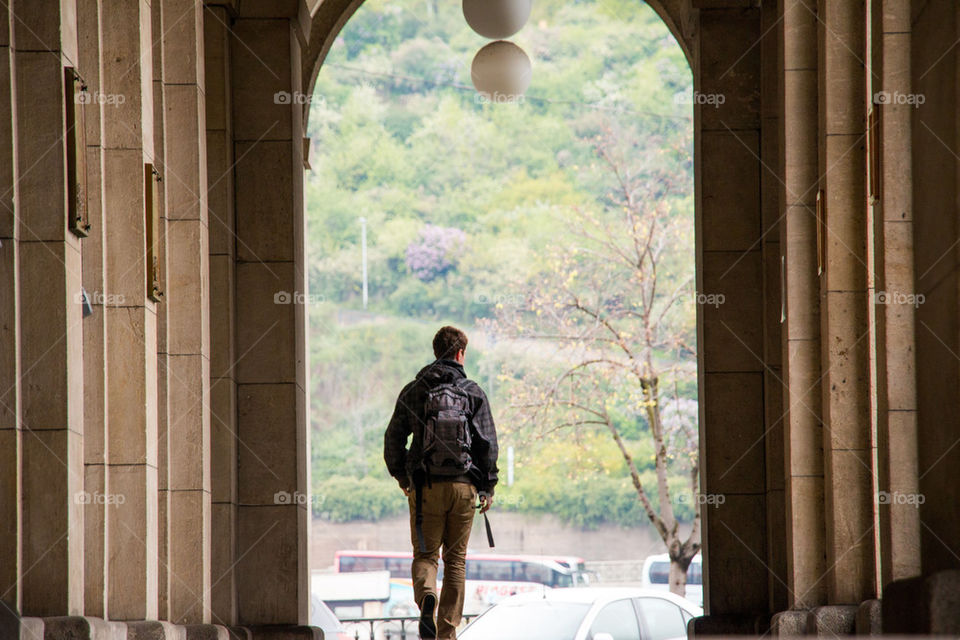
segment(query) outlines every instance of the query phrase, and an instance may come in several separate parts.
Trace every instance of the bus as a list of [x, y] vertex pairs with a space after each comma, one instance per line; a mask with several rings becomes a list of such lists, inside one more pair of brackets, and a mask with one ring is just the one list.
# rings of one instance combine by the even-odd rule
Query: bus
[[[642, 571], [642, 586], [647, 588], [669, 590], [670, 557], [667, 553], [648, 556], [644, 563]], [[687, 571], [686, 592], [684, 598], [702, 608], [703, 601], [702, 580], [702, 556], [698, 553], [691, 561]]]
[[[550, 589], [585, 585], [589, 582], [583, 558], [562, 556], [511, 555], [480, 553], [468, 553], [466, 557], [466, 591], [464, 615], [477, 615], [500, 599], [516, 593], [539, 592]], [[418, 611], [413, 595], [411, 571], [412, 552], [338, 551], [335, 555], [335, 571], [341, 573], [389, 571], [391, 584], [390, 597], [384, 608], [384, 615], [392, 617], [416, 615]], [[442, 584], [443, 564], [441, 558], [438, 573], [438, 587]]]

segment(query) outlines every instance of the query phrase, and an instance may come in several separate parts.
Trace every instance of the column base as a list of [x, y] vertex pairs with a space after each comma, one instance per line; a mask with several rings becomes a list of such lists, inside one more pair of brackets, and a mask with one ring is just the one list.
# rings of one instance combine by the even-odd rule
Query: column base
[[[107, 621], [100, 618], [82, 616], [59, 616], [42, 618], [42, 640], [127, 640], [127, 626], [125, 622]], [[27, 617], [20, 620], [27, 620]]]
[[88, 616], [22, 617], [0, 604], [0, 640], [323, 640], [323, 632], [319, 628], [302, 625], [272, 625], [229, 628], [221, 625], [209, 624], [196, 624], [180, 625], [165, 621], [110, 621]]
[[182, 625], [184, 632], [184, 640], [236, 640], [237, 636], [231, 633], [229, 629], [221, 625], [205, 624], [192, 624], [188, 625]]
[[772, 636], [781, 637], [794, 637], [806, 635], [806, 629], [807, 611], [803, 610], [788, 610], [777, 613], [773, 616], [771, 620], [770, 632]]
[[882, 603], [882, 623], [884, 632], [888, 634], [960, 635], [960, 570], [947, 570], [924, 576], [895, 581], [886, 586]]
[[788, 610], [777, 613], [771, 618], [770, 635], [779, 637], [820, 636], [834, 637], [840, 635], [877, 635], [881, 634], [880, 600], [866, 600], [859, 605], [829, 605], [817, 607], [807, 610]]
[[163, 621], [135, 621], [127, 623], [127, 631], [126, 640], [188, 640], [183, 628], [178, 625]]
[[6, 605], [0, 603], [0, 638], [4, 639], [19, 640], [43, 640], [44, 636], [44, 626], [43, 619], [32, 617], [18, 617], [15, 613], [8, 609]]
[[881, 600], [877, 599], [871, 599], [861, 603], [857, 611], [856, 618], [856, 635], [881, 635], [882, 631], [882, 611]]
[[856, 618], [858, 605], [826, 605], [811, 609], [807, 614], [806, 631], [808, 635], [828, 636], [845, 635], [851, 635], [855, 633]]

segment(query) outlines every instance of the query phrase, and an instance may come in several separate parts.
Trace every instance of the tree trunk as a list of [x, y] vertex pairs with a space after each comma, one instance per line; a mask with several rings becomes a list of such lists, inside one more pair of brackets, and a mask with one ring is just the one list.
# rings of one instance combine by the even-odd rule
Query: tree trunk
[[669, 587], [671, 592], [681, 597], [686, 597], [687, 568], [689, 564], [685, 568], [681, 563], [671, 559], [670, 563], [669, 578]]

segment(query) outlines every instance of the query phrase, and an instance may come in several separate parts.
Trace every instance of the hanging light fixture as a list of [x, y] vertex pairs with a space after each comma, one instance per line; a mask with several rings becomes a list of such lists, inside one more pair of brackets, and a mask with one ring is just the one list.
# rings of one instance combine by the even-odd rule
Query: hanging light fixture
[[532, 67], [529, 57], [520, 47], [508, 41], [499, 40], [488, 44], [478, 51], [472, 63], [471, 76], [473, 84], [479, 93], [492, 102], [512, 101], [522, 95], [530, 85], [532, 73]]
[[529, 18], [532, 7], [532, 0], [463, 0], [462, 5], [464, 17], [471, 28], [480, 35], [490, 39], [499, 40], [512, 36], [524, 26]]

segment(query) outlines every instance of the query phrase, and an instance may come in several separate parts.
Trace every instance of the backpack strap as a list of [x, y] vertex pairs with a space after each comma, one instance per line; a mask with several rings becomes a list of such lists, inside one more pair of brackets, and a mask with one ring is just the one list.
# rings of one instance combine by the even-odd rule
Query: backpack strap
[[453, 383], [455, 387], [456, 387], [466, 395], [468, 399], [468, 405], [469, 413], [467, 414], [468, 428], [473, 426], [473, 415], [472, 408], [469, 401], [473, 398], [466, 388], [466, 383], [471, 382], [467, 377], [457, 379]]

